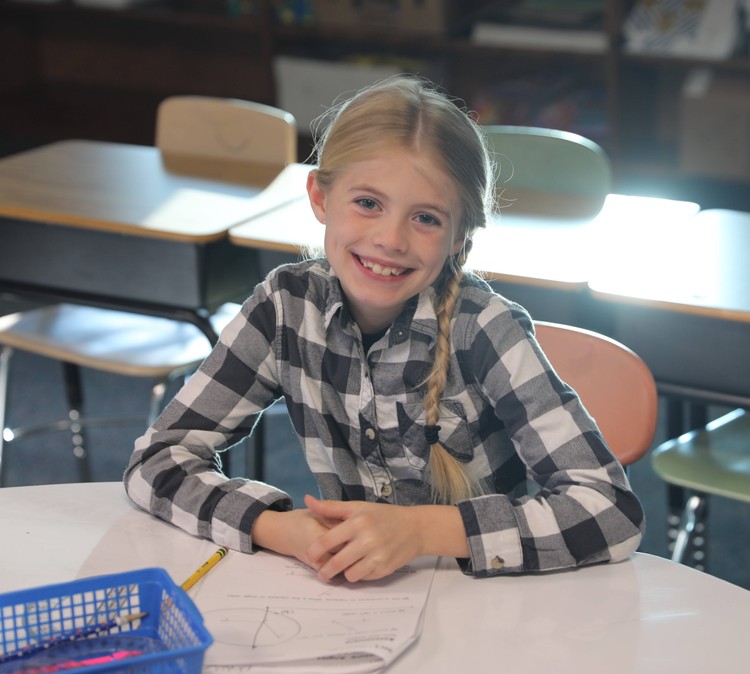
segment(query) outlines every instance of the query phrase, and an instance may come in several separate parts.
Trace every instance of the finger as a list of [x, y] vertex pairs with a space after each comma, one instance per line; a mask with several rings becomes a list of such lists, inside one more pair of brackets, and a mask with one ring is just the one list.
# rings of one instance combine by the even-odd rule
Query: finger
[[350, 543], [333, 555], [323, 564], [318, 568], [318, 575], [322, 580], [326, 581], [330, 580], [343, 573], [346, 578], [351, 582], [355, 582], [360, 579], [361, 575], [369, 571], [363, 567], [363, 558], [361, 554], [356, 551], [356, 547], [354, 543]]
[[331, 557], [329, 556], [320, 560], [315, 560], [310, 558], [309, 554], [304, 554], [302, 560], [305, 564], [311, 568], [317, 573]]
[[[378, 580], [390, 574], [393, 570], [386, 560], [373, 555], [364, 555], [352, 563], [347, 563], [337, 555], [325, 565], [319, 569], [319, 576], [328, 578], [332, 578], [339, 573], [343, 574], [347, 581], [354, 583], [359, 581]], [[332, 572], [334, 575], [329, 576]]]
[[328, 531], [314, 540], [308, 547], [306, 553], [308, 557], [319, 565], [323, 563], [324, 558], [329, 558], [341, 551], [350, 541], [352, 537], [348, 527], [344, 527], [344, 523], [337, 521], [335, 526], [331, 527]]
[[355, 583], [364, 580], [370, 579], [370, 575], [374, 574], [375, 569], [373, 564], [363, 559], [345, 569], [343, 573], [348, 582]]
[[329, 518], [317, 513], [310, 511], [310, 516], [319, 524], [327, 529], [331, 529], [341, 523], [341, 520], [337, 519]]
[[323, 566], [336, 554], [342, 549], [342, 545], [331, 549], [325, 549], [320, 553], [312, 552], [309, 547], [304, 554], [308, 564], [317, 570], [318, 570]]
[[319, 505], [324, 502], [308, 494], [307, 493], [304, 497], [305, 504], [308, 508], [308, 511], [313, 518], [319, 523], [329, 529], [342, 521], [337, 518], [333, 518], [325, 515], [318, 511]]
[[307, 552], [308, 556], [315, 561], [320, 579], [329, 580], [340, 574], [359, 561], [367, 554], [367, 548], [359, 538], [354, 535], [345, 524], [341, 524], [313, 542]]
[[341, 520], [346, 519], [352, 512], [355, 505], [351, 502], [329, 500], [324, 500], [318, 499], [308, 494], [304, 498], [304, 502], [308, 509], [317, 514], [330, 519]]

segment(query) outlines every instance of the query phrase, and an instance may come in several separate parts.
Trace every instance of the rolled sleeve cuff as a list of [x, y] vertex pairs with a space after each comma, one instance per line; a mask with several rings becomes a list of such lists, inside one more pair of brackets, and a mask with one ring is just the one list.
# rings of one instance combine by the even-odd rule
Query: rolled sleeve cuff
[[251, 533], [253, 526], [259, 515], [267, 509], [283, 511], [290, 510], [292, 506], [291, 499], [285, 493], [277, 491], [270, 492], [260, 499], [257, 494], [246, 493], [244, 487], [227, 494], [219, 503], [214, 510], [211, 520], [211, 539], [217, 543], [238, 551], [249, 553], [254, 551]]
[[524, 571], [522, 546], [519, 531], [512, 507], [505, 496], [499, 495], [491, 495], [459, 502], [457, 505], [465, 527], [470, 554], [470, 558], [459, 562], [464, 572], [480, 577]]

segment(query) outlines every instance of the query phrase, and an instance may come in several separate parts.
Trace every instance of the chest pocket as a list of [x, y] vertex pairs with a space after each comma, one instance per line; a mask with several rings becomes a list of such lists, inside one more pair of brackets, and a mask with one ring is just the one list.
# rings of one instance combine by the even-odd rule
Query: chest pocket
[[[405, 456], [409, 464], [419, 469], [425, 469], [429, 459], [429, 449], [424, 430], [426, 419], [424, 408], [421, 402], [415, 403], [397, 403], [397, 411], [399, 428], [401, 435]], [[452, 401], [443, 401], [440, 406], [440, 417], [438, 423], [440, 427], [439, 440], [449, 453], [465, 464], [473, 458], [473, 451], [468, 423], [465, 417], [463, 407], [460, 403]]]

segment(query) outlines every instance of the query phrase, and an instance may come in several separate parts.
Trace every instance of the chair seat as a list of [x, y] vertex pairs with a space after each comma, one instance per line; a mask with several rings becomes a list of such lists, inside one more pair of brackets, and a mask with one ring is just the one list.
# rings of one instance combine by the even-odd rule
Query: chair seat
[[[69, 304], [59, 304], [25, 311], [0, 317], [0, 344], [46, 357], [122, 375], [146, 377], [165, 377], [177, 370], [195, 368], [209, 353], [212, 345], [198, 327], [190, 323], [137, 314]], [[239, 305], [227, 302], [211, 319], [217, 332], [238, 312]]]
[[666, 482], [685, 488], [750, 503], [750, 414], [738, 409], [723, 416], [705, 427], [664, 443], [652, 452], [651, 459], [654, 470]]

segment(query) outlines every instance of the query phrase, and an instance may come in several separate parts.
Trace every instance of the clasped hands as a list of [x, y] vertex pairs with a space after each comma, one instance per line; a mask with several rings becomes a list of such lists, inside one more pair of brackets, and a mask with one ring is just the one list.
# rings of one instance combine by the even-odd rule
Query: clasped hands
[[468, 555], [468, 545], [458, 510], [455, 506], [405, 506], [359, 501], [343, 501], [323, 500], [307, 495], [304, 500], [307, 508], [284, 512], [266, 511], [259, 517], [253, 530], [253, 536], [256, 544], [283, 554], [293, 556], [316, 570], [321, 579], [327, 581], [342, 573], [349, 582], [382, 579], [421, 555], [451, 555], [459, 557]]

